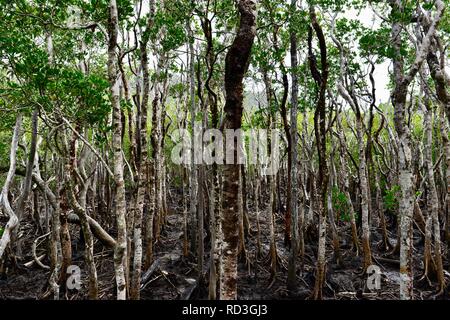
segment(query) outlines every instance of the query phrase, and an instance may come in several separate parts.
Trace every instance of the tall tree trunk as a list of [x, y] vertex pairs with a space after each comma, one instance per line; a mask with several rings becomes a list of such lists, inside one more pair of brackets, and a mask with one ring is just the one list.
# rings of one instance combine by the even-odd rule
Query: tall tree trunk
[[122, 131], [121, 124], [121, 112], [119, 92], [119, 74], [117, 66], [117, 59], [116, 52], [118, 33], [118, 10], [116, 0], [110, 0], [109, 5], [108, 36], [109, 34], [108, 53], [108, 74], [110, 85], [111, 102], [113, 111], [113, 137], [112, 141], [113, 147], [113, 156], [115, 191], [115, 211], [117, 226], [117, 241], [114, 252], [114, 262], [117, 291], [117, 300], [125, 300], [127, 296], [126, 287], [125, 271], [127, 242], [126, 227], [126, 210], [125, 187], [123, 173]]
[[[291, 119], [291, 129], [290, 136], [291, 140], [290, 157], [291, 164], [289, 167], [290, 171], [287, 176], [291, 177], [291, 190], [287, 191], [291, 193], [290, 211], [292, 219], [291, 242], [288, 271], [287, 286], [291, 292], [295, 290], [296, 284], [296, 260], [298, 253], [298, 240], [299, 236], [298, 215], [298, 208], [297, 201], [299, 192], [298, 191], [298, 176], [297, 149], [298, 139], [297, 120], [298, 98], [298, 81], [297, 70], [298, 66], [297, 51], [297, 36], [293, 27], [291, 27], [290, 36], [290, 48], [292, 77], [291, 104], [290, 121]], [[291, 0], [291, 14], [294, 14], [296, 10], [296, 0]], [[304, 232], [300, 231], [300, 235], [302, 237]], [[302, 225], [299, 226], [302, 231]]]
[[[220, 283], [220, 270], [219, 263], [220, 239], [221, 235], [220, 226], [220, 215], [221, 206], [219, 172], [217, 163], [212, 163], [211, 179], [212, 179], [210, 194], [209, 215], [210, 213], [209, 227], [211, 236], [210, 253], [209, 288], [209, 299], [215, 300], [217, 296], [217, 288]], [[207, 44], [205, 56], [205, 60], [208, 72], [207, 78], [205, 82], [205, 87], [208, 93], [208, 104], [211, 114], [211, 128], [218, 128], [219, 124], [218, 102], [218, 98], [212, 87], [213, 84], [214, 68], [216, 61], [214, 50], [213, 33], [211, 21], [206, 14], [201, 21], [201, 25]]]
[[[270, 277], [272, 280], [275, 276], [277, 271], [277, 256], [278, 258], [277, 250], [275, 232], [275, 222], [276, 200], [276, 179], [277, 173], [272, 171], [272, 174], [268, 176], [269, 183], [269, 204], [267, 208], [267, 219], [269, 222], [269, 250], [270, 272]], [[268, 132], [267, 136], [269, 137], [266, 148], [270, 151], [270, 155], [266, 155], [272, 158], [272, 155], [275, 150], [271, 149], [271, 143], [270, 139], [273, 137], [272, 133], [276, 127], [277, 114], [271, 111], [269, 115], [268, 128]], [[263, 77], [265, 85], [266, 97], [267, 101], [267, 105], [269, 109], [272, 104], [273, 94], [272, 90], [271, 81], [269, 78], [267, 70], [263, 70]]]
[[133, 271], [131, 279], [130, 292], [130, 299], [138, 300], [140, 297], [140, 283], [141, 275], [143, 250], [142, 245], [142, 224], [145, 200], [145, 196], [147, 188], [148, 166], [149, 168], [148, 157], [147, 132], [147, 120], [150, 84], [150, 78], [149, 74], [147, 46], [149, 39], [149, 28], [153, 27], [155, 11], [155, 0], [150, 1], [150, 15], [147, 22], [147, 28], [143, 35], [140, 44], [140, 56], [143, 79], [143, 86], [142, 101], [140, 104], [141, 111], [139, 121], [139, 133], [141, 152], [137, 157], [138, 175], [137, 174], [138, 186], [136, 197], [133, 233], [134, 252], [133, 259]]
[[190, 87], [190, 119], [191, 129], [193, 133], [191, 141], [191, 149], [189, 185], [190, 208], [189, 213], [189, 231], [190, 251], [194, 252], [196, 245], [196, 229], [198, 204], [197, 203], [197, 198], [199, 190], [198, 183], [196, 159], [196, 153], [198, 153], [196, 143], [198, 140], [196, 135], [198, 130], [195, 123], [196, 112], [195, 89], [195, 55], [193, 43], [193, 34], [189, 21], [188, 23], [188, 32], [190, 40], [189, 43], [189, 55]]
[[436, 9], [437, 9], [433, 20], [430, 25], [426, 34], [418, 46], [415, 59], [407, 74], [405, 74], [403, 56], [401, 51], [402, 45], [402, 36], [403, 23], [400, 17], [405, 12], [401, 1], [397, 0], [391, 2], [393, 20], [391, 34], [391, 40], [394, 55], [393, 60], [394, 78], [395, 82], [394, 89], [392, 93], [392, 100], [394, 107], [394, 122], [399, 144], [398, 153], [398, 160], [399, 182], [401, 193], [399, 204], [400, 228], [400, 299], [405, 300], [413, 299], [412, 241], [412, 223], [414, 207], [413, 194], [413, 183], [411, 141], [411, 134], [408, 126], [406, 114], [406, 98], [409, 85], [420, 69], [429, 52], [431, 41], [434, 36], [445, 7], [441, 1], [435, 1]]
[[348, 71], [347, 67], [348, 63], [344, 54], [344, 49], [340, 41], [334, 37], [334, 19], [333, 17], [332, 26], [332, 39], [338, 47], [340, 54], [340, 80], [337, 86], [340, 94], [351, 107], [355, 114], [356, 126], [356, 135], [360, 162], [358, 166], [360, 194], [362, 225], [362, 247], [364, 256], [363, 259], [363, 269], [366, 270], [372, 263], [370, 243], [370, 230], [369, 215], [370, 197], [368, 181], [368, 175], [366, 153], [366, 148], [364, 140], [364, 117], [360, 109], [358, 101], [352, 86], [345, 86], [348, 81], [344, 81], [348, 78]]
[[[317, 20], [316, 14], [313, 6], [309, 6], [309, 11], [312, 27], [309, 28], [308, 41], [309, 66], [314, 79], [319, 88], [319, 95], [314, 116], [314, 126], [319, 162], [317, 185], [319, 193], [318, 195], [319, 227], [319, 233], [316, 276], [313, 294], [313, 299], [322, 299], [322, 289], [325, 282], [325, 276], [326, 260], [325, 256], [326, 246], [327, 195], [328, 179], [328, 167], [326, 155], [326, 93], [328, 77], [328, 70], [327, 51], [325, 39], [322, 29]], [[319, 42], [321, 66], [321, 71], [319, 72], [315, 58], [312, 49], [312, 28], [314, 30]]]
[[[240, 22], [235, 39], [232, 44], [227, 53], [225, 61], [225, 83], [226, 101], [224, 109], [225, 114], [224, 121], [224, 129], [231, 129], [235, 130], [241, 128], [241, 123], [243, 108], [243, 79], [248, 67], [250, 60], [250, 54], [256, 32], [256, 0], [241, 0], [237, 3], [240, 15]], [[221, 279], [220, 298], [225, 300], [237, 298], [237, 262], [238, 236], [238, 215], [237, 211], [238, 205], [239, 164], [237, 162], [237, 148], [235, 147], [233, 151], [233, 158], [235, 163], [229, 164], [225, 164], [223, 170], [224, 179], [223, 184], [223, 206], [221, 220], [221, 224], [223, 232], [223, 245], [221, 267], [223, 271]], [[233, 141], [232, 145], [236, 145]]]
[[399, 204], [400, 228], [400, 299], [405, 300], [413, 299], [412, 241], [412, 223], [414, 207], [413, 194], [413, 183], [411, 143], [411, 135], [406, 116], [406, 98], [409, 85], [420, 69], [429, 52], [432, 39], [436, 33], [436, 30], [445, 8], [442, 1], [435, 1], [436, 11], [434, 18], [421, 42], [417, 47], [415, 59], [406, 75], [404, 68], [404, 59], [401, 51], [402, 45], [402, 37], [403, 23], [400, 17], [404, 14], [404, 8], [402, 2], [397, 0], [390, 3], [392, 9], [391, 13], [394, 18], [392, 23], [391, 36], [391, 41], [393, 48], [394, 89], [392, 93], [392, 100], [394, 107], [394, 123], [398, 138], [398, 160], [399, 182], [401, 193]]

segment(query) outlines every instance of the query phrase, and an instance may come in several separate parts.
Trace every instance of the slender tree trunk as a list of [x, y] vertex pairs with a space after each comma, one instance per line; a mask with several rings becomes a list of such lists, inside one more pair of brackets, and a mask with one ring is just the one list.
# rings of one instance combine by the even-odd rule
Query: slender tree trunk
[[[332, 191], [333, 185], [338, 185], [335, 182], [336, 172], [333, 161], [330, 161], [330, 168], [331, 170], [329, 182], [329, 190], [330, 190], [327, 194], [327, 205], [328, 219], [331, 227], [333, 246], [334, 254], [334, 258], [338, 267], [341, 263], [340, 242], [338, 230], [336, 224], [335, 216], [333, 207], [332, 198]], [[330, 159], [334, 159], [334, 148], [331, 153]], [[332, 135], [331, 140], [333, 143]]]
[[[276, 243], [275, 228], [276, 197], [276, 178], [277, 174], [275, 173], [268, 177], [269, 181], [269, 203], [267, 212], [268, 216], [267, 220], [269, 220], [269, 238], [270, 246], [269, 250], [270, 272], [270, 279], [273, 281], [276, 276], [277, 270], [278, 256], [278, 252]], [[276, 115], [277, 114], [273, 113], [274, 119], [271, 119], [269, 126], [269, 136], [272, 136], [272, 132], [275, 128], [276, 119]], [[270, 143], [267, 147], [270, 148]]]
[[349, 177], [351, 172], [348, 163], [344, 160], [345, 158], [346, 145], [340, 118], [340, 114], [337, 115], [338, 129], [339, 133], [338, 133], [340, 144], [339, 160], [342, 174], [343, 190], [346, 199], [349, 212], [350, 221], [352, 238], [353, 247], [356, 252], [357, 257], [359, 255], [360, 249], [359, 239], [357, 229], [355, 215], [355, 211], [349, 190], [350, 188], [349, 181]]
[[[198, 285], [200, 288], [203, 286], [204, 280], [203, 272], [204, 266], [204, 226], [205, 204], [205, 192], [206, 194], [205, 185], [206, 180], [205, 175], [206, 168], [204, 164], [200, 164], [199, 168], [198, 181], [198, 199], [197, 222], [198, 222], [197, 229], [198, 235], [197, 244], [197, 259]], [[201, 132], [201, 136], [203, 136], [203, 129], [207, 123], [204, 121]], [[203, 110], [205, 115], [206, 115], [205, 109]], [[203, 151], [203, 146], [199, 146], [202, 148]]]
[[134, 252], [133, 259], [133, 271], [131, 279], [130, 292], [130, 299], [140, 300], [140, 284], [142, 264], [143, 247], [142, 234], [142, 224], [145, 201], [145, 194], [147, 189], [148, 163], [147, 127], [147, 120], [150, 84], [148, 61], [147, 45], [149, 40], [148, 29], [153, 26], [155, 11], [155, 0], [150, 1], [150, 2], [150, 15], [147, 24], [147, 29], [140, 43], [140, 56], [143, 79], [143, 86], [142, 101], [140, 104], [141, 111], [139, 121], [139, 133], [141, 152], [137, 157], [138, 175], [137, 174], [138, 184], [136, 197], [133, 233]]
[[126, 250], [127, 246], [126, 223], [126, 211], [125, 188], [123, 173], [122, 131], [121, 124], [121, 112], [119, 92], [119, 75], [117, 65], [117, 60], [116, 51], [118, 32], [118, 12], [116, 0], [110, 0], [109, 5], [109, 9], [108, 32], [109, 36], [108, 51], [108, 73], [110, 85], [111, 102], [113, 110], [113, 155], [115, 191], [115, 211], [118, 233], [116, 246], [114, 252], [114, 261], [117, 291], [117, 300], [125, 300], [127, 296], [126, 287], [125, 270], [126, 258], [127, 254]]
[[[363, 259], [363, 269], [366, 270], [372, 263], [370, 243], [370, 223], [369, 218], [370, 196], [368, 181], [368, 174], [366, 154], [367, 149], [364, 140], [364, 116], [361, 112], [358, 101], [352, 86], [348, 87], [345, 87], [346, 81], [344, 81], [348, 76], [347, 61], [345, 61], [344, 52], [342, 45], [339, 40], [335, 38], [332, 31], [332, 39], [338, 47], [340, 52], [340, 66], [341, 70], [340, 75], [340, 81], [337, 86], [340, 94], [351, 107], [355, 114], [356, 126], [356, 134], [359, 157], [359, 164], [358, 168], [359, 176], [360, 198], [361, 204], [362, 230], [362, 247], [364, 256]], [[333, 18], [332, 29], [334, 32], [334, 20]]]
[[[31, 140], [30, 145], [29, 156], [27, 162], [25, 179], [24, 184], [23, 191], [18, 203], [16, 211], [19, 225], [25, 212], [24, 212], [27, 201], [28, 203], [29, 195], [31, 190], [32, 174], [35, 162], [35, 157], [37, 148], [38, 128], [38, 109], [34, 108], [32, 115], [31, 122], [32, 129], [31, 134]], [[16, 239], [16, 253], [19, 258], [22, 254], [22, 242], [20, 239]], [[16, 238], [16, 235], [13, 237]]]
[[[290, 32], [290, 51], [291, 57], [292, 79], [291, 104], [290, 121], [291, 119], [291, 131], [290, 135], [291, 141], [291, 152], [290, 159], [291, 163], [288, 174], [291, 179], [291, 191], [287, 191], [291, 193], [290, 211], [292, 219], [291, 240], [288, 271], [287, 286], [290, 291], [294, 291], [296, 284], [296, 260], [298, 253], [298, 233], [299, 229], [298, 222], [298, 207], [297, 202], [299, 193], [298, 190], [298, 173], [297, 150], [298, 139], [297, 136], [298, 132], [297, 125], [298, 93], [298, 82], [297, 69], [298, 65], [297, 52], [297, 37], [293, 28]], [[291, 14], [294, 14], [296, 10], [296, 0], [291, 0]], [[304, 235], [301, 231], [300, 236]], [[301, 224], [300, 229], [303, 227]]]
[[[439, 295], [444, 291], [445, 283], [442, 256], [442, 252], [440, 236], [439, 211], [439, 203], [436, 186], [434, 175], [434, 168], [432, 158], [433, 131], [432, 124], [432, 108], [428, 97], [429, 95], [428, 89], [424, 86], [423, 86], [426, 97], [422, 108], [424, 113], [424, 128], [425, 132], [424, 153], [424, 157], [427, 185], [427, 197], [428, 195], [427, 204], [427, 216], [426, 231], [428, 235], [433, 228], [434, 244], [434, 261], [436, 265], [435, 271], [437, 276], [439, 288]], [[425, 266], [426, 268], [429, 261], [425, 261]], [[427, 240], [426, 238], [425, 249], [427, 249]], [[428, 257], [425, 253], [424, 257]], [[425, 276], [426, 274], [427, 270], [425, 270]], [[431, 240], [431, 234], [429, 236]]]
[[[55, 205], [53, 208], [51, 219], [51, 231], [50, 254], [52, 270], [49, 280], [50, 287], [53, 293], [53, 300], [59, 300], [60, 292], [60, 286], [58, 282], [60, 276], [62, 261], [62, 256], [60, 232], [61, 201], [61, 196], [63, 192], [63, 186], [58, 180], [57, 185], [57, 193], [58, 195], [55, 199]], [[63, 176], [62, 163], [56, 163], [56, 170], [57, 174], [61, 179]]]
[[22, 115], [18, 114], [16, 118], [16, 123], [14, 128], [10, 151], [10, 164], [6, 179], [0, 195], [0, 204], [9, 216], [9, 219], [3, 231], [3, 233], [0, 239], [0, 259], [1, 259], [5, 250], [11, 239], [11, 235], [13, 231], [17, 226], [19, 221], [17, 216], [11, 207], [8, 197], [9, 197], [9, 190], [16, 171], [17, 155], [18, 144], [20, 136], [22, 121]]
[[212, 164], [217, 168], [213, 168], [212, 176], [213, 180], [212, 183], [213, 185], [211, 189], [210, 196], [210, 222], [209, 226], [211, 234], [210, 262], [209, 279], [209, 288], [208, 298], [211, 300], [215, 300], [217, 296], [217, 284], [220, 277], [218, 273], [219, 269], [218, 261], [219, 257], [217, 243], [218, 243], [217, 238], [220, 232], [220, 224], [217, 222], [220, 222], [220, 216], [217, 215], [218, 211], [216, 206], [220, 206], [220, 201], [218, 204], [219, 195], [218, 193], [220, 188], [216, 183], [218, 184], [217, 165]]
[[[212, 183], [212, 187], [210, 191], [210, 216], [209, 227], [211, 236], [209, 286], [209, 299], [216, 300], [218, 290], [217, 289], [220, 282], [220, 270], [219, 261], [220, 257], [221, 237], [220, 223], [221, 209], [219, 170], [217, 163], [213, 163], [211, 175]], [[214, 68], [216, 61], [214, 50], [213, 33], [211, 20], [207, 16], [202, 19], [201, 24], [206, 40], [207, 44], [205, 59], [208, 71], [208, 76], [205, 82], [205, 87], [208, 93], [208, 104], [211, 111], [211, 124], [212, 128], [218, 128], [219, 124], [218, 102], [218, 98], [212, 87], [214, 72]]]
[[245, 244], [245, 232], [244, 221], [245, 219], [244, 214], [243, 183], [244, 185], [243, 174], [244, 167], [245, 166], [241, 165], [239, 171], [238, 197], [238, 204], [239, 226], [239, 235], [238, 256], [239, 256], [243, 257], [244, 261], [248, 263], [248, 259]]
[[189, 230], [190, 251], [194, 252], [196, 245], [196, 239], [197, 210], [197, 197], [199, 190], [198, 186], [197, 167], [195, 162], [196, 158], [195, 156], [198, 151], [196, 148], [200, 147], [195, 145], [198, 140], [196, 134], [198, 130], [195, 123], [196, 112], [195, 91], [195, 55], [193, 43], [193, 34], [189, 21], [188, 24], [188, 32], [190, 39], [189, 46], [190, 78], [190, 122], [192, 131], [193, 131], [191, 143], [190, 173], [189, 180], [190, 180], [189, 187], [190, 206], [189, 215], [189, 225], [188, 232]]
[[374, 169], [375, 186], [376, 192], [376, 200], [378, 213], [380, 218], [380, 222], [382, 231], [382, 247], [384, 251], [387, 251], [391, 249], [392, 245], [388, 236], [387, 230], [387, 226], [384, 207], [382, 199], [381, 189], [380, 184], [380, 180], [378, 171]]
[[[444, 208], [446, 212], [446, 224], [445, 235], [447, 246], [450, 247], [450, 141], [448, 135], [449, 130], [448, 129], [448, 124], [441, 115], [441, 135], [443, 143], [445, 161], [446, 165], [445, 178], [446, 183], [445, 204]], [[450, 258], [450, 250], [447, 251], [448, 258]]]
[[258, 174], [255, 169], [255, 179], [256, 179], [254, 195], [254, 199], [256, 214], [256, 218], [255, 216], [256, 222], [257, 233], [256, 236], [256, 257], [259, 258], [261, 254], [261, 237], [260, 216], [260, 200], [261, 186], [261, 182], [259, 174]]
[[[325, 282], [325, 276], [326, 260], [325, 256], [326, 246], [326, 228], [327, 212], [325, 208], [327, 207], [328, 168], [326, 153], [326, 98], [325, 96], [327, 87], [328, 75], [328, 70], [327, 51], [325, 39], [322, 29], [317, 20], [314, 7], [310, 6], [309, 11], [312, 27], [309, 28], [308, 41], [309, 64], [311, 72], [316, 83], [320, 87], [319, 95], [314, 116], [314, 128], [319, 161], [318, 179], [317, 184], [319, 190], [317, 207], [319, 212], [319, 233], [317, 261], [316, 276], [313, 294], [313, 299], [322, 299], [322, 289]], [[312, 50], [312, 29], [314, 29], [319, 42], [321, 65], [321, 71], [319, 72]]]
[[[277, 268], [277, 250], [275, 232], [275, 222], [276, 200], [276, 177], [277, 173], [273, 172], [272, 174], [268, 176], [269, 184], [269, 204], [267, 208], [267, 219], [269, 222], [269, 251], [270, 273], [270, 278], [272, 279], [276, 276]], [[271, 107], [273, 98], [272, 91], [271, 82], [268, 76], [267, 70], [263, 70], [263, 75], [265, 86], [267, 105]], [[268, 137], [272, 138], [272, 133], [275, 128], [276, 124], [276, 119], [277, 117], [275, 112], [271, 112], [269, 115], [268, 128]], [[271, 141], [268, 141], [266, 148], [271, 151], [270, 156], [271, 157], [273, 152], [276, 151], [271, 149]]]
[[361, 193], [361, 205], [362, 213], [361, 211], [362, 223], [362, 247], [364, 256], [363, 263], [363, 269], [365, 270], [372, 264], [372, 260], [370, 244], [370, 231], [369, 208], [369, 197], [368, 184], [366, 163], [365, 148], [363, 137], [362, 118], [358, 107], [356, 123], [357, 129], [357, 136], [359, 151], [360, 162], [359, 165], [360, 189]]

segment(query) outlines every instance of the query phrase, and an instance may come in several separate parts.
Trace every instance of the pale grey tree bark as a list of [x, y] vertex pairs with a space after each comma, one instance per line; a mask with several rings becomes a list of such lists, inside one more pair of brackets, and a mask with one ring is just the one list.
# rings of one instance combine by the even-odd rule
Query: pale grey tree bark
[[10, 163], [9, 168], [5, 182], [0, 195], [0, 204], [9, 216], [9, 219], [3, 231], [2, 237], [0, 239], [0, 258], [2, 257], [8, 244], [10, 243], [11, 239], [11, 235], [13, 231], [17, 226], [19, 221], [17, 216], [10, 204], [9, 199], [9, 192], [11, 184], [15, 174], [17, 161], [17, 153], [19, 138], [20, 140], [22, 121], [22, 114], [18, 114], [13, 132], [10, 150]]
[[[411, 134], [406, 119], [406, 100], [409, 85], [420, 69], [429, 52], [431, 41], [436, 31], [444, 10], [442, 1], [435, 2], [436, 10], [434, 17], [426, 34], [417, 48], [415, 58], [413, 63], [409, 69], [408, 73], [405, 73], [403, 56], [401, 52], [402, 42], [402, 37], [404, 25], [400, 18], [393, 19], [391, 33], [391, 41], [394, 51], [393, 64], [395, 85], [392, 94], [392, 100], [394, 107], [394, 118], [395, 128], [398, 138], [398, 157], [399, 183], [401, 191], [399, 202], [400, 228], [400, 299], [405, 300], [413, 299], [412, 242], [412, 225], [414, 205], [411, 140]], [[403, 3], [399, 0], [395, 0], [390, 3], [392, 10], [392, 16], [397, 17], [404, 11]]]
[[190, 24], [188, 21], [189, 47], [189, 69], [190, 73], [189, 76], [190, 112], [190, 124], [193, 131], [191, 142], [191, 148], [189, 184], [189, 196], [190, 200], [189, 219], [189, 224], [190, 228], [189, 232], [190, 250], [194, 252], [196, 245], [196, 241], [197, 239], [195, 230], [197, 222], [197, 212], [198, 208], [197, 199], [197, 195], [199, 191], [198, 184], [197, 166], [195, 162], [196, 158], [195, 153], [199, 151], [195, 149], [196, 145], [195, 144], [198, 140], [195, 134], [198, 129], [194, 128], [196, 127], [195, 120], [197, 108], [195, 98], [195, 54], [193, 42], [194, 41], [193, 34]]
[[118, 232], [116, 246], [114, 252], [114, 260], [117, 296], [118, 301], [127, 299], [125, 272], [126, 258], [127, 254], [126, 215], [125, 182], [124, 184], [123, 162], [122, 141], [121, 114], [119, 84], [120, 75], [118, 71], [116, 50], [118, 38], [118, 10], [116, 0], [110, 0], [109, 5], [108, 33], [109, 37], [108, 46], [108, 74], [110, 85], [111, 102], [113, 110], [113, 163], [115, 190], [116, 188], [115, 199], [115, 213]]
[[[130, 289], [130, 298], [136, 300], [140, 299], [140, 284], [142, 268], [143, 247], [142, 234], [142, 225], [148, 174], [149, 168], [148, 154], [147, 133], [147, 120], [150, 85], [150, 81], [148, 61], [148, 54], [147, 47], [149, 39], [149, 29], [153, 26], [155, 11], [155, 0], [151, 0], [149, 9], [150, 13], [144, 33], [140, 42], [140, 55], [143, 83], [142, 100], [140, 104], [141, 111], [139, 117], [139, 131], [141, 153], [137, 157], [138, 174], [137, 172], [138, 179], [137, 192], [135, 201], [133, 231], [133, 241], [134, 245], [133, 260], [133, 268]], [[151, 246], [153, 244], [147, 244]]]

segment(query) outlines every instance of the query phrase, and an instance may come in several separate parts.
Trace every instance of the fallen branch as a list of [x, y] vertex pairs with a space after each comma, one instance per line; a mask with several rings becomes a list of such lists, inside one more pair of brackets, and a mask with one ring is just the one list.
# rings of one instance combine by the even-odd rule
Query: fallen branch
[[26, 266], [27, 268], [32, 266], [35, 262], [40, 261], [47, 255], [45, 254], [44, 254], [40, 255], [40, 256], [36, 258], [34, 256], [34, 259], [24, 264], [25, 268]]
[[[41, 236], [40, 236], [33, 241], [32, 248], [32, 253], [34, 261], [37, 264], [44, 269], [50, 269], [50, 267], [42, 263], [38, 257], [37, 258], [36, 252], [37, 244], [38, 240], [46, 237], [51, 234], [50, 233], [49, 231], [48, 233]], [[41, 258], [42, 259], [45, 254], [44, 254], [40, 256]]]
[[157, 258], [159, 259], [155, 260], [145, 273], [142, 275], [141, 280], [141, 284], [140, 289], [142, 290], [145, 286], [146, 283], [155, 271], [160, 266], [161, 262], [161, 258]]
[[[98, 222], [89, 216], [87, 216], [87, 219], [91, 230], [94, 236], [104, 245], [110, 248], [114, 248], [116, 244], [116, 243], [115, 239], [108, 234], [101, 226]], [[69, 223], [80, 224], [80, 222], [79, 218], [76, 214], [72, 213], [68, 215], [68, 221]]]

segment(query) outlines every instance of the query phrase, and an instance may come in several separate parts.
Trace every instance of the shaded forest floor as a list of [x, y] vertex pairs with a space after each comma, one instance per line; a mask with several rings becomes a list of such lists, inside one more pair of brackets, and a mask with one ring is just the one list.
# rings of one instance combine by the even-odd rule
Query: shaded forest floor
[[[271, 279], [269, 258], [269, 225], [268, 216], [265, 210], [260, 212], [262, 256], [256, 259], [256, 229], [255, 212], [250, 210], [249, 215], [251, 231], [246, 244], [247, 263], [242, 255], [238, 267], [238, 297], [243, 300], [252, 299], [309, 299], [314, 285], [314, 275], [317, 249], [316, 242], [306, 239], [304, 260], [298, 259], [297, 291], [290, 295], [286, 289], [287, 267], [289, 248], [284, 245], [284, 217], [281, 213], [276, 213], [276, 234], [279, 263], [275, 279]], [[362, 273], [362, 252], [357, 256], [351, 247], [350, 230], [349, 223], [341, 222], [338, 226], [341, 249], [341, 262], [338, 266], [334, 258], [331, 238], [327, 240], [327, 273], [323, 299], [399, 299], [399, 269], [398, 254], [390, 255], [377, 245], [381, 239], [380, 229], [373, 227], [371, 231], [373, 262], [381, 268], [381, 289], [372, 291], [367, 289], [367, 274]], [[145, 281], [141, 294], [142, 300], [165, 299], [207, 299], [207, 285], [197, 286], [197, 271], [196, 264], [183, 257], [183, 220], [181, 200], [170, 201], [167, 223], [161, 233], [161, 238], [155, 245], [155, 267], [150, 277]], [[31, 247], [35, 237], [35, 228], [29, 223], [21, 226], [24, 260], [14, 266], [9, 262], [10, 268], [0, 275], [0, 299], [46, 299], [50, 272], [34, 264], [24, 268], [24, 263], [32, 260]], [[416, 299], [450, 299], [448, 286], [443, 296], [436, 296], [435, 279], [423, 278], [422, 258], [423, 246], [420, 233], [415, 229], [414, 236], [415, 241], [414, 250], [414, 293]], [[115, 284], [113, 264], [113, 251], [106, 249], [96, 240], [95, 254], [99, 284], [100, 299], [115, 299]], [[62, 295], [71, 300], [87, 298], [87, 274], [84, 267], [83, 251], [74, 247], [73, 264], [80, 266], [82, 273], [82, 287], [80, 291], [62, 289]], [[207, 282], [209, 255], [208, 244], [209, 240], [208, 235], [205, 239], [205, 277]], [[71, 226], [72, 241], [76, 244], [79, 231], [79, 226]], [[444, 244], [444, 269], [449, 270], [449, 263]], [[396, 244], [395, 234], [390, 233], [391, 244]], [[38, 251], [38, 256], [46, 251], [43, 243]], [[449, 274], [446, 271], [446, 281], [450, 283]], [[42, 262], [49, 264], [46, 257]], [[171, 193], [177, 198], [177, 192]]]

